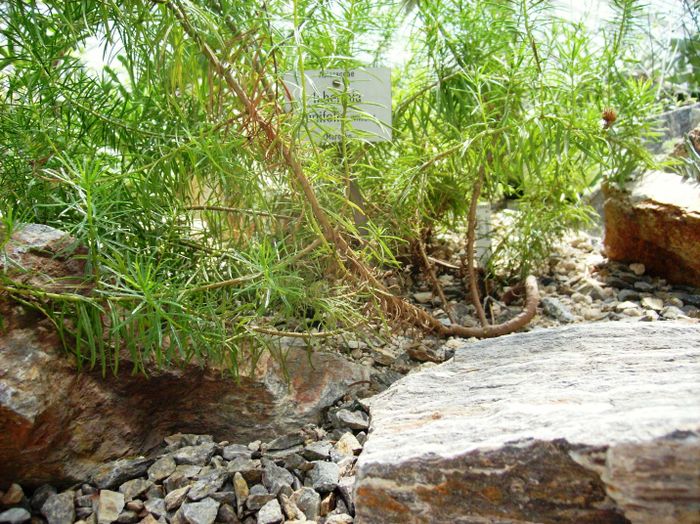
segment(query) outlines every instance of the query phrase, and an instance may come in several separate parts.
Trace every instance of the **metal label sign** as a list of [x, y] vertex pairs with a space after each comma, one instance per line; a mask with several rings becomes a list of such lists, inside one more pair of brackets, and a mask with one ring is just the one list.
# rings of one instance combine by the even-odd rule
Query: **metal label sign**
[[392, 137], [391, 125], [392, 121], [391, 108], [391, 72], [389, 68], [381, 67], [350, 70], [305, 70], [303, 82], [298, 73], [289, 73], [284, 76], [284, 81], [292, 101], [298, 104], [304, 91], [306, 96], [306, 105], [309, 128], [313, 140], [320, 142], [337, 142], [342, 140], [343, 96], [346, 100], [345, 127], [346, 137], [371, 142], [389, 141]]

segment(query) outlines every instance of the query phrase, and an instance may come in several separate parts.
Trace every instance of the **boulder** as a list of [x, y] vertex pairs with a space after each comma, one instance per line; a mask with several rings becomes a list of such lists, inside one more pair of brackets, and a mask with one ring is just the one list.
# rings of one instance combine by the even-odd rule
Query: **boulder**
[[648, 324], [620, 322], [585, 324], [512, 335], [465, 345], [446, 363], [405, 377], [371, 400], [371, 430], [357, 464], [355, 491], [356, 523], [516, 523], [695, 523], [700, 505], [700, 330], [695, 325], [669, 322]]
[[[308, 423], [320, 423], [322, 412], [345, 394], [349, 384], [369, 380], [369, 370], [334, 353], [312, 352], [302, 347], [289, 347], [284, 367], [266, 351], [252, 368], [243, 361], [239, 381], [234, 381], [223, 369], [187, 364], [174, 368], [149, 370], [149, 376], [133, 374], [127, 361], [123, 362], [117, 374], [103, 377], [99, 371], [76, 372], [73, 359], [67, 355], [51, 322], [0, 295], [0, 489], [15, 481], [32, 488], [46, 482], [62, 487], [92, 476], [102, 463], [123, 457], [147, 455], [161, 444], [164, 437], [180, 432], [209, 434], [220, 440], [244, 442], [291, 432]], [[79, 292], [83, 264], [65, 255], [76, 248], [65, 233], [43, 226], [28, 226], [16, 232], [0, 252], [0, 271], [12, 279], [53, 292], [65, 290], [68, 285], [72, 292]], [[153, 461], [145, 461], [144, 472]]]
[[664, 277], [670, 282], [700, 287], [700, 183], [684, 179], [676, 174], [651, 170], [638, 180], [627, 185], [624, 191], [606, 187], [606, 198], [604, 206], [605, 224], [604, 242], [606, 255], [612, 260], [643, 263], [649, 273]]

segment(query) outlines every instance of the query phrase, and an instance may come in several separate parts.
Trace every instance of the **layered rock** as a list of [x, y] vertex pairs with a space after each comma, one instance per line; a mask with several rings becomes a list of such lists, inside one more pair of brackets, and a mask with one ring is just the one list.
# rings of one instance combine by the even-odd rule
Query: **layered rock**
[[645, 174], [641, 179], [629, 184], [624, 191], [607, 188], [607, 196], [604, 207], [605, 219], [605, 234], [604, 241], [606, 255], [613, 260], [643, 263], [649, 273], [664, 277], [671, 282], [700, 287], [700, 183], [686, 180], [675, 174], [656, 171], [652, 171]]
[[[236, 382], [223, 370], [189, 364], [164, 370], [150, 370], [150, 376], [134, 375], [125, 361], [116, 376], [95, 371], [78, 373], [49, 321], [0, 296], [0, 486], [15, 481], [31, 487], [48, 481], [60, 485], [86, 478], [96, 465], [104, 461], [148, 452], [160, 444], [165, 436], [178, 432], [210, 434], [221, 440], [248, 441], [290, 431], [308, 423], [318, 423], [322, 413], [346, 392], [349, 384], [369, 380], [369, 369], [331, 353], [311, 352], [299, 347], [289, 348], [284, 367], [268, 353], [263, 354], [252, 370], [241, 369], [242, 376]], [[66, 234], [51, 228], [33, 225], [15, 232], [0, 257], [0, 269], [14, 280], [48, 291], [81, 291], [82, 263], [69, 255], [75, 248]]]
[[356, 523], [532, 523], [684, 523], [697, 522], [700, 499], [700, 345], [700, 331], [696, 326], [670, 322], [649, 324], [620, 322], [580, 325], [513, 335], [465, 345], [447, 363], [408, 376], [371, 400], [371, 430], [359, 461], [355, 489]]

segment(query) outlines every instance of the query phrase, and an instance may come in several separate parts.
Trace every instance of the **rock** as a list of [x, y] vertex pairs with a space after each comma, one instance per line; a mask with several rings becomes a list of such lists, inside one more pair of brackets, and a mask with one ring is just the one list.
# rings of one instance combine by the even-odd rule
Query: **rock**
[[295, 432], [275, 438], [275, 439], [268, 443], [267, 448], [269, 451], [278, 450], [283, 450], [295, 447], [304, 443], [304, 439], [302, 434], [298, 432]]
[[355, 475], [351, 476], [343, 477], [340, 478], [337, 490], [344, 503], [352, 515], [355, 515], [354, 496], [353, 492], [355, 483]]
[[32, 510], [39, 513], [43, 505], [46, 501], [51, 495], [55, 495], [57, 491], [54, 487], [48, 484], [44, 484], [37, 488], [34, 492], [30, 500], [30, 505]]
[[268, 490], [272, 494], [276, 496], [280, 493], [280, 491], [284, 486], [291, 487], [294, 478], [292, 474], [285, 469], [278, 466], [273, 461], [264, 461], [262, 478], [263, 484]]
[[161, 481], [171, 475], [176, 470], [176, 464], [174, 460], [171, 456], [167, 455], [160, 458], [153, 463], [148, 469], [148, 479], [155, 482]]
[[[0, 334], [0, 367], [3, 371], [0, 399], [0, 484], [16, 483], [34, 486], [49, 482], [67, 486], [82, 481], [108, 461], [149, 452], [160, 444], [165, 436], [179, 430], [194, 433], [208, 432], [219, 440], [227, 439], [240, 442], [288, 433], [308, 423], [320, 423], [323, 412], [347, 392], [347, 385], [369, 379], [370, 370], [337, 354], [315, 351], [310, 353], [304, 348], [290, 348], [284, 367], [267, 353], [262, 355], [253, 371], [246, 371], [250, 366], [240, 366], [243, 374], [237, 382], [217, 369], [193, 363], [164, 369], [148, 369], [149, 375], [132, 374], [128, 361], [122, 361], [116, 377], [109, 373], [104, 378], [99, 370], [76, 373], [74, 359], [67, 355], [53, 327], [38, 314], [26, 312], [3, 296], [0, 300], [0, 314], [5, 328]], [[145, 470], [102, 480], [99, 487], [113, 489], [128, 480], [145, 475], [149, 460]]]
[[407, 348], [406, 352], [412, 359], [421, 362], [428, 362], [441, 363], [448, 359], [446, 348], [443, 346], [437, 347], [433, 347], [421, 344], [417, 344]]
[[652, 284], [648, 282], [642, 281], [636, 281], [634, 284], [634, 288], [640, 291], [645, 292], [651, 292], [655, 290], [655, 286]]
[[240, 524], [240, 520], [237, 515], [236, 511], [233, 507], [228, 504], [221, 504], [218, 510], [217, 514], [216, 521], [225, 524]]
[[41, 508], [41, 512], [46, 518], [49, 524], [69, 524], [75, 522], [74, 491], [67, 491], [62, 493], [49, 496]]
[[330, 451], [332, 447], [331, 443], [327, 441], [317, 441], [319, 442], [314, 442], [308, 445], [304, 448], [303, 457], [307, 460], [311, 461], [318, 460], [327, 460], [330, 455]]
[[257, 484], [250, 488], [246, 503], [247, 507], [252, 510], [258, 510], [264, 505], [271, 500], [275, 498], [275, 495], [269, 493], [267, 489], [263, 485]]
[[216, 444], [211, 442], [195, 446], [185, 446], [174, 453], [173, 458], [177, 464], [203, 466], [208, 464], [216, 449]]
[[354, 521], [353, 517], [344, 513], [338, 514], [330, 515], [325, 519], [325, 524], [352, 524]]
[[345, 409], [341, 409], [334, 415], [341, 427], [346, 427], [357, 430], [366, 430], [369, 426], [369, 421], [367, 415], [361, 411], [352, 411]]
[[116, 487], [131, 479], [144, 475], [153, 461], [142, 457], [132, 459], [122, 459], [103, 464], [96, 469], [91, 476], [91, 481], [100, 489], [107, 489]]
[[700, 381], [700, 330], [691, 324], [667, 323], [594, 323], [515, 334], [465, 345], [449, 363], [409, 375], [371, 400], [372, 429], [358, 462], [355, 492], [356, 523], [406, 522], [407, 514], [413, 522], [533, 522], [622, 523], [693, 522], [700, 501], [698, 460], [700, 456]]
[[126, 501], [130, 501], [135, 498], [137, 498], [144, 494], [153, 485], [152, 481], [139, 478], [125, 482], [119, 487], [119, 491], [123, 494]]
[[623, 289], [617, 294], [617, 298], [620, 302], [624, 302], [634, 300], [639, 300], [640, 297], [639, 292], [629, 289]]
[[313, 469], [311, 469], [307, 476], [307, 480], [312, 488], [317, 491], [323, 493], [333, 491], [338, 484], [339, 476], [339, 469], [338, 465], [332, 462], [316, 461], [315, 460]]
[[128, 510], [122, 511], [116, 521], [117, 523], [122, 524], [134, 524], [140, 520], [136, 512]]
[[147, 511], [155, 517], [158, 518], [166, 515], [166, 508], [164, 499], [157, 498], [147, 500], [144, 504], [145, 510]]
[[16, 483], [12, 483], [8, 489], [0, 499], [0, 505], [9, 507], [10, 506], [18, 505], [24, 500], [25, 496], [24, 492], [21, 486]]
[[232, 473], [240, 473], [248, 483], [256, 483], [261, 481], [262, 477], [262, 472], [260, 460], [247, 459], [242, 457], [237, 457], [229, 463], [227, 470]]
[[637, 309], [639, 308], [639, 304], [630, 301], [626, 301], [624, 302], [619, 303], [615, 306], [615, 310], [621, 312], [627, 310], [633, 309]]
[[627, 185], [623, 191], [606, 187], [605, 218], [605, 251], [610, 260], [633, 261], [644, 263], [646, 272], [664, 277], [670, 282], [700, 286], [700, 184], [671, 173], [651, 171], [636, 181]]
[[429, 291], [425, 292], [418, 292], [413, 294], [413, 297], [415, 301], [422, 304], [426, 304], [432, 301], [433, 297], [433, 293]]
[[167, 511], [172, 511], [180, 507], [182, 503], [186, 500], [188, 493], [190, 489], [190, 486], [185, 486], [181, 488], [172, 491], [167, 494], [164, 500], [164, 504]]
[[334, 446], [333, 449], [340, 455], [352, 456], [358, 453], [362, 450], [362, 446], [357, 439], [352, 433], [348, 432], [342, 435], [342, 436]]
[[305, 521], [306, 517], [304, 514], [288, 496], [281, 494], [279, 498], [280, 504], [282, 508], [284, 514], [288, 520], [298, 520]]
[[[0, 249], [0, 271], [16, 282], [26, 286], [32, 286], [48, 292], [69, 292], [74, 291], [85, 282], [85, 249], [78, 246], [77, 241], [67, 233], [45, 225], [37, 224], [25, 224], [18, 227], [12, 234], [10, 238]], [[0, 226], [0, 233], [4, 233], [2, 226]]]
[[563, 323], [570, 323], [575, 322], [575, 318], [568, 308], [561, 303], [558, 299], [551, 297], [545, 297], [541, 299], [541, 304], [546, 314], [558, 320]]
[[222, 453], [223, 458], [229, 461], [237, 457], [241, 457], [250, 458], [253, 452], [245, 445], [237, 444], [232, 444], [224, 447]]
[[261, 507], [257, 517], [257, 524], [279, 524], [283, 522], [284, 518], [279, 502], [275, 499], [271, 500]]
[[19, 507], [15, 507], [2, 512], [0, 512], [0, 524], [22, 524], [31, 521], [31, 514], [24, 508]]
[[325, 517], [331, 513], [335, 509], [336, 505], [336, 498], [334, 493], [330, 492], [321, 500], [320, 509], [320, 515]]
[[313, 521], [317, 520], [320, 515], [321, 496], [313, 489], [308, 487], [304, 487], [294, 492], [291, 498], [292, 502], [302, 511], [308, 520]]
[[674, 306], [667, 306], [661, 311], [661, 315], [666, 319], [670, 320], [674, 320], [685, 316], [682, 310]]
[[249, 489], [247, 484], [240, 472], [235, 472], [233, 479], [233, 483], [234, 491], [236, 496], [237, 506], [240, 512], [241, 508], [245, 503], [249, 494]]
[[653, 297], [643, 297], [641, 300], [641, 306], [645, 308], [650, 309], [657, 311], [661, 311], [664, 307], [663, 300], [659, 298]]
[[644, 264], [638, 263], [631, 263], [633, 264], [629, 264], [629, 268], [635, 275], [640, 276], [644, 274], [646, 270]]
[[220, 504], [211, 498], [206, 498], [201, 501], [183, 504], [183, 505], [179, 511], [187, 522], [190, 524], [212, 524], [216, 519]]
[[[156, 520], [153, 515], [149, 514], [139, 521], [139, 524], [159, 524], [159, 520]], [[165, 520], [163, 520], [162, 524], [165, 524]]]
[[97, 518], [98, 524], [108, 524], [117, 520], [125, 505], [125, 499], [124, 494], [104, 489], [100, 491], [97, 512]]
[[221, 489], [224, 484], [228, 479], [230, 475], [226, 470], [215, 470], [194, 483], [187, 494], [188, 500], [197, 501], [210, 496]]

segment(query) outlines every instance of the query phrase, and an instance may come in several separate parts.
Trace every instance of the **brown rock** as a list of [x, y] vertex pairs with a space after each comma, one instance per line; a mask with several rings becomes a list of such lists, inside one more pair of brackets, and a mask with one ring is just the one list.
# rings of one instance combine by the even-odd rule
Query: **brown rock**
[[[0, 297], [0, 486], [16, 481], [30, 488], [44, 483], [69, 484], [88, 478], [99, 465], [116, 458], [145, 454], [158, 447], [166, 436], [179, 432], [213, 435], [217, 440], [249, 441], [288, 433], [308, 423], [320, 423], [322, 412], [344, 394], [350, 384], [369, 379], [369, 370], [332, 353], [309, 352], [304, 348], [290, 347], [284, 369], [266, 352], [251, 372], [242, 369], [240, 380], [236, 382], [218, 369], [189, 365], [162, 370], [151, 370], [149, 377], [132, 373], [128, 361], [123, 361], [117, 376], [109, 374], [104, 379], [99, 371], [76, 372], [73, 360], [65, 354], [58, 336], [48, 320]], [[80, 264], [69, 259], [52, 258], [71, 242], [64, 233], [41, 226], [42, 240], [24, 230], [23, 236], [13, 236], [0, 255], [0, 262], [12, 260], [39, 270], [49, 268], [48, 276], [20, 272], [12, 277], [56, 291], [56, 285], [73, 285], [82, 280]], [[75, 283], [70, 280], [70, 272], [75, 272]]]
[[610, 259], [627, 262], [642, 262], [649, 273], [664, 277], [670, 282], [700, 287], [700, 183], [685, 180], [676, 174], [653, 171], [647, 173], [640, 180], [630, 184], [622, 191], [606, 187], [605, 216], [605, 252]]
[[357, 463], [355, 498], [356, 523], [541, 523], [568, 522], [582, 524], [640, 523], [649, 524], [694, 522], [700, 502], [700, 412], [697, 408], [700, 395], [700, 331], [694, 325], [679, 323], [621, 323], [587, 324], [512, 335], [459, 347], [452, 361], [405, 377], [371, 400], [372, 429]]

